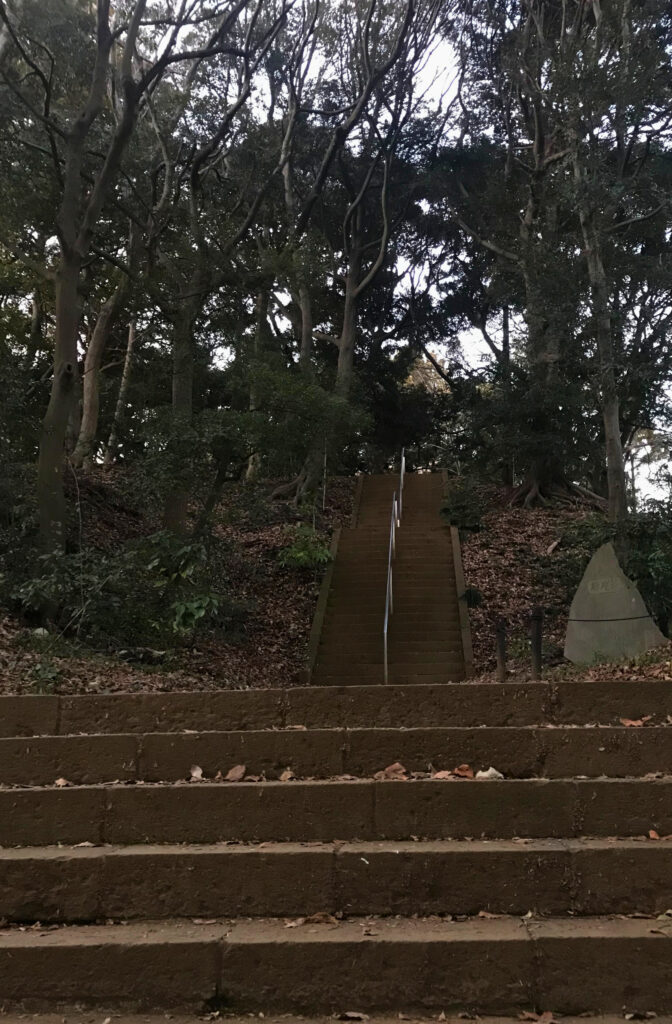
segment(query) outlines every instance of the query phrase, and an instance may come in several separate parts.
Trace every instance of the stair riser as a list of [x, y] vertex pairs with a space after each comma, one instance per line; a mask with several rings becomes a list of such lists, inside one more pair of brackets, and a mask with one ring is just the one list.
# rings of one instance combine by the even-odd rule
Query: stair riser
[[46, 734], [168, 732], [189, 729], [210, 730], [274, 728], [289, 724], [304, 724], [310, 727], [360, 726], [523, 725], [548, 721], [557, 724], [599, 723], [617, 725], [621, 717], [637, 720], [650, 713], [656, 722], [664, 722], [672, 710], [672, 693], [669, 681], [641, 679], [628, 684], [611, 680], [491, 684], [404, 686], [335, 688], [301, 687], [291, 689], [176, 693], [127, 693], [91, 696], [34, 696], [0, 697], [0, 734], [7, 737]]
[[55, 944], [53, 934], [28, 945], [20, 934], [0, 945], [0, 995], [6, 1007], [23, 1002], [30, 1010], [61, 1003], [145, 1009], [194, 1009], [209, 1000], [240, 1012], [341, 1013], [342, 1007], [356, 1005], [359, 1011], [414, 1012], [432, 1014], [469, 1009], [480, 1014], [514, 1014], [539, 1006], [553, 1006], [556, 1013], [581, 1013], [586, 1006], [620, 1014], [624, 1006], [635, 1012], [666, 1012], [672, 1009], [672, 938], [630, 929], [618, 936], [611, 926], [605, 938], [599, 925], [592, 934], [584, 929], [577, 938], [554, 922], [541, 922], [528, 932], [520, 921], [487, 922], [488, 932], [477, 922], [451, 925], [405, 937], [388, 932], [363, 937], [354, 926], [324, 928], [324, 937], [308, 928], [289, 930], [300, 934], [281, 935], [276, 925], [266, 938], [258, 925], [193, 927], [182, 940], [167, 942], [150, 932], [129, 943], [124, 937], [135, 934], [133, 927], [116, 929], [117, 938]]
[[587, 835], [645, 836], [651, 828], [663, 836], [672, 833], [672, 782], [606, 780], [590, 781], [558, 781], [454, 782], [396, 782], [216, 784], [0, 791], [0, 845], [5, 847], [82, 843], [141, 843], [247, 841], [326, 841], [355, 839], [461, 838], [468, 836], [488, 838], [537, 837], [562, 838]]
[[[421, 681], [427, 678], [438, 681], [450, 679], [463, 671], [463, 663], [454, 658], [438, 659], [431, 663], [414, 664], [389, 663], [389, 671], [398, 682], [414, 679]], [[347, 669], [340, 669], [336, 666], [326, 665], [316, 668], [313, 679], [324, 680], [327, 685], [337, 682], [342, 685], [347, 685], [350, 680], [357, 684], [376, 681], [383, 670], [383, 665], [382, 661], [373, 665], [348, 666]]]
[[[427, 601], [410, 603], [394, 600], [393, 609], [390, 614], [394, 616], [395, 621], [404, 625], [430, 628], [446, 623], [459, 622], [459, 606], [457, 600], [441, 602]], [[385, 609], [385, 593], [368, 606], [361, 606], [356, 598], [331, 602], [326, 606], [325, 621], [348, 625], [373, 625], [381, 622]]]
[[[368, 644], [359, 646], [344, 640], [342, 647], [347, 653], [337, 656], [326, 652], [324, 662], [318, 656], [317, 669], [331, 669], [331, 674], [346, 669], [350, 675], [350, 670], [357, 671], [358, 666], [383, 665], [383, 650], [382, 639], [376, 644]], [[458, 633], [453, 644], [436, 644], [426, 651], [405, 650], [389, 646], [389, 661], [391, 665], [407, 668], [409, 666], [421, 666], [426, 663], [442, 665], [455, 662], [461, 664], [462, 656], [461, 645]]]
[[108, 919], [195, 917], [304, 916], [323, 911], [350, 915], [477, 915], [482, 911], [495, 914], [592, 915], [606, 914], [663, 913], [672, 905], [672, 845], [624, 843], [623, 848], [594, 844], [535, 844], [504, 849], [478, 844], [414, 844], [385, 850], [364, 844], [307, 848], [287, 846], [192, 849], [188, 847], [135, 847], [124, 850], [4, 851], [0, 857], [0, 917], [12, 922], [77, 923]]
[[[390, 632], [388, 641], [390, 653], [396, 652], [400, 655], [407, 654], [414, 656], [429, 652], [437, 652], [444, 653], [455, 649], [455, 645], [460, 641], [460, 632], [457, 628], [449, 633], [445, 632], [443, 636], [434, 638], [430, 640], [417, 640], [409, 638], [404, 641], [397, 638], [393, 640]], [[350, 635], [346, 641], [348, 653], [347, 658], [352, 656], [359, 651], [370, 651], [377, 654], [381, 647], [381, 631], [377, 631], [362, 635], [356, 640]], [[338, 632], [334, 630], [333, 637], [338, 636]]]
[[186, 734], [114, 735], [0, 740], [0, 760], [5, 785], [51, 785], [56, 778], [66, 777], [71, 784], [110, 782], [122, 778], [155, 782], [189, 779], [191, 765], [198, 765], [208, 779], [244, 763], [248, 773], [275, 778], [288, 766], [300, 777], [328, 778], [343, 774], [367, 777], [399, 760], [409, 771], [448, 770], [467, 762], [475, 771], [494, 766], [509, 778], [570, 778], [576, 776], [623, 778], [670, 770], [672, 763], [672, 729], [635, 730], [622, 728], [575, 729], [489, 728], [363, 729], [333, 729]]
[[[464, 679], [464, 671], [461, 669], [432, 674], [411, 676], [395, 672], [390, 669], [387, 685], [413, 686], [430, 684], [435, 685], [457, 683]], [[315, 673], [312, 681], [317, 685], [327, 687], [331, 686], [340, 687], [350, 685], [354, 686], [369, 685], [384, 685], [383, 671], [379, 673], [362, 673], [350, 676], [337, 675], [331, 676]]]

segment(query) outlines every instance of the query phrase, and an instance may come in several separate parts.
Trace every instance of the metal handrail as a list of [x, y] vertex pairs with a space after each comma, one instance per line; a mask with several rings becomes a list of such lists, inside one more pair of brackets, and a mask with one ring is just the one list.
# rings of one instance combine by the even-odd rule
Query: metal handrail
[[385, 614], [383, 628], [384, 666], [384, 683], [388, 683], [388, 631], [390, 615], [394, 613], [393, 600], [393, 562], [396, 552], [396, 530], [401, 524], [403, 501], [403, 493], [406, 463], [405, 456], [405, 449], [401, 448], [401, 463], [399, 487], [399, 491], [393, 494], [392, 504], [388, 553], [388, 566], [386, 588]]
[[388, 632], [389, 618], [393, 611], [393, 561], [396, 550], [396, 530], [398, 523], [398, 507], [396, 491], [393, 496], [392, 503], [388, 556], [388, 567], [386, 589], [385, 613], [383, 628], [384, 663], [384, 683], [388, 683]]

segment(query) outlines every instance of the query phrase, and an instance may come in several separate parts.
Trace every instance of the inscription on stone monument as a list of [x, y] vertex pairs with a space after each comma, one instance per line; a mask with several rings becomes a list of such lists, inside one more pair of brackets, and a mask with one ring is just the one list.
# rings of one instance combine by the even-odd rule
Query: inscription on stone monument
[[622, 587], [621, 581], [617, 578], [613, 577], [607, 577], [602, 579], [597, 579], [588, 581], [588, 589], [591, 594], [598, 594], [613, 593]]

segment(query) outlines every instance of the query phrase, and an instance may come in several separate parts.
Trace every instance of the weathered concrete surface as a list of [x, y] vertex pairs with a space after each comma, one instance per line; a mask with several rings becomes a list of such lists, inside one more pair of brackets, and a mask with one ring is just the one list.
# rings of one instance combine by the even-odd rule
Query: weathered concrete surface
[[173, 921], [130, 924], [124, 927], [92, 926], [44, 932], [0, 930], [0, 999], [5, 1005], [71, 1003], [172, 1009], [196, 1005], [214, 997], [230, 1009], [342, 1013], [344, 1007], [369, 1010], [429, 1012], [479, 1010], [485, 1013], [514, 1013], [536, 1006], [553, 1006], [556, 1012], [579, 1013], [598, 1005], [604, 1012], [670, 1012], [672, 1008], [672, 935], [644, 920], [591, 918], [572, 920], [552, 918], [524, 922], [517, 918], [455, 922], [404, 918], [305, 925], [288, 930], [283, 920], [194, 924]]
[[[4, 1024], [65, 1024], [97, 1024], [91, 1017], [91, 1011], [83, 1011], [77, 1008], [64, 1007], [64, 1013], [28, 1013], [4, 1012], [1, 1019]], [[334, 1015], [309, 1017], [286, 1014], [265, 1013], [264, 1018], [266, 1024], [333, 1024]], [[115, 1024], [166, 1024], [165, 1014], [141, 1013], [114, 1013]], [[196, 1024], [203, 1019], [203, 1013], [181, 1014], [170, 1015], [171, 1024]], [[488, 1016], [479, 1016], [479, 1024], [520, 1024], [520, 1017]], [[592, 1024], [623, 1024], [623, 1015], [591, 1015]], [[369, 1024], [399, 1024], [399, 1016], [395, 1015], [371, 1015]], [[249, 1024], [250, 1016], [226, 1013], [227, 1024]], [[431, 1020], [436, 1020], [436, 1016], [405, 1016], [406, 1024], [426, 1024]], [[585, 1024], [586, 1016], [565, 1015], [562, 1024]], [[446, 1014], [444, 1024], [462, 1024], [464, 1017]], [[658, 1024], [672, 1024], [672, 1017], [659, 1015], [657, 1019]]]
[[523, 915], [531, 910], [544, 915], [663, 913], [672, 905], [672, 843], [634, 840], [540, 840], [529, 841], [409, 841], [303, 845], [287, 843], [257, 845], [145, 845], [67, 849], [54, 847], [0, 851], [0, 918], [12, 921], [74, 923], [108, 919], [303, 916], [325, 911], [357, 915], [414, 915], [498, 913]]
[[88, 734], [167, 733], [275, 729], [299, 725], [309, 728], [399, 728], [444, 726], [495, 727], [548, 723], [567, 724], [603, 723], [617, 724], [620, 717], [635, 719], [649, 713], [663, 719], [672, 712], [672, 686], [667, 680], [636, 680], [572, 681], [515, 683], [421, 684], [410, 686], [338, 686], [211, 693], [131, 694], [84, 696], [32, 696], [0, 697], [0, 737]]
[[601, 546], [591, 559], [571, 605], [564, 654], [567, 659], [578, 664], [589, 664], [596, 661], [633, 657], [665, 642], [665, 638], [653, 621], [635, 584], [626, 577], [619, 564], [612, 544], [608, 543]]
[[205, 780], [225, 775], [234, 765], [244, 765], [248, 775], [277, 779], [288, 766], [299, 779], [330, 779], [344, 775], [369, 777], [398, 760], [410, 771], [449, 770], [467, 762], [475, 772], [493, 765], [508, 778], [586, 776], [635, 777], [672, 770], [672, 728], [633, 729], [620, 726], [557, 728], [518, 727], [466, 728], [416, 728], [247, 730], [232, 732], [178, 733], [0, 738], [0, 777], [7, 786], [47, 786], [64, 777], [72, 785], [120, 782], [176, 782], [189, 779], [192, 765], [201, 767]]
[[86, 786], [64, 789], [0, 790], [0, 847], [70, 844], [85, 842], [120, 844], [147, 843], [208, 843], [230, 841], [328, 842], [338, 840], [482, 838], [568, 838], [580, 836], [641, 836], [653, 829], [662, 835], [672, 834], [672, 778], [647, 780], [615, 779], [579, 780], [548, 780], [375, 782], [368, 780], [345, 782], [313, 781], [182, 785]]

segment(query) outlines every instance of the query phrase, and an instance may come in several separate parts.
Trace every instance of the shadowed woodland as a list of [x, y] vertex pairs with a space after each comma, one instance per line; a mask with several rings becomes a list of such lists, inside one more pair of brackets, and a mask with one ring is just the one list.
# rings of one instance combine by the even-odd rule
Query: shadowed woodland
[[[559, 615], [594, 542], [614, 536], [665, 632], [672, 609], [672, 537], [669, 475], [672, 296], [671, 226], [672, 16], [664, 0], [571, 3], [567, 0], [338, 0], [121, 0], [0, 1], [0, 475], [0, 598], [7, 611], [32, 628], [103, 651], [158, 651], [193, 644], [197, 630], [233, 642], [248, 634], [250, 616], [268, 620], [268, 580], [284, 573], [288, 609], [297, 594], [296, 646], [282, 649], [282, 668], [300, 656], [333, 525], [349, 516], [354, 474], [389, 471], [405, 445], [411, 469], [447, 469], [453, 484], [448, 513], [468, 536], [478, 534], [485, 512], [522, 510], [572, 520]], [[262, 561], [250, 560], [250, 531], [266, 531]], [[253, 611], [241, 576], [267, 588]], [[642, 487], [644, 468], [653, 461], [659, 473], [655, 491]], [[37, 658], [37, 685], [51, 686], [49, 662]], [[536, 568], [540, 588], [554, 570], [541, 563]], [[501, 611], [496, 597], [479, 618]]]

